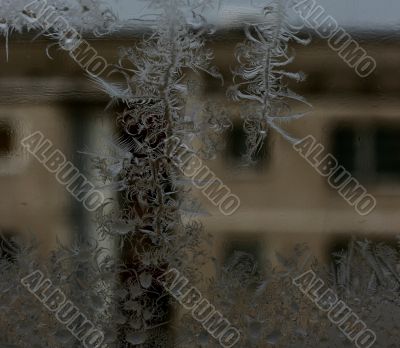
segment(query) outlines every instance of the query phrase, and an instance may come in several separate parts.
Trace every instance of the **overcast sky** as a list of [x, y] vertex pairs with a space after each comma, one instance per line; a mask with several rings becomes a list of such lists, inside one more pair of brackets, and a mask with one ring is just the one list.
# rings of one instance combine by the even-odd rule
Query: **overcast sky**
[[[342, 26], [362, 28], [365, 30], [384, 29], [388, 29], [398, 32], [400, 29], [400, 0], [316, 0], [316, 2], [324, 7], [328, 14], [332, 15]], [[251, 5], [251, 0], [223, 0], [222, 8], [218, 14], [212, 12], [211, 17], [212, 21], [221, 24], [236, 22], [240, 22], [240, 18], [247, 17], [256, 11]], [[117, 11], [121, 18], [131, 18], [143, 13], [143, 9], [146, 2], [138, 0], [115, 0], [117, 3]], [[253, 0], [256, 3], [267, 3], [267, 1]]]

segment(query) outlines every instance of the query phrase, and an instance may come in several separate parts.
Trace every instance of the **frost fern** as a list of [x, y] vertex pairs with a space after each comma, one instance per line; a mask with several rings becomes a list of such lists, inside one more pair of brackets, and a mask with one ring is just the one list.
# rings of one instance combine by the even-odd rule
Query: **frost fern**
[[264, 8], [265, 21], [257, 24], [248, 24], [245, 30], [246, 41], [237, 47], [236, 56], [239, 66], [233, 73], [235, 85], [229, 89], [228, 93], [235, 101], [247, 101], [252, 103], [252, 108], [242, 114], [244, 121], [244, 129], [247, 136], [247, 152], [244, 159], [251, 163], [263, 144], [271, 127], [290, 142], [295, 142], [295, 139], [280, 127], [281, 123], [290, 121], [302, 117], [304, 113], [291, 113], [290, 101], [294, 101], [307, 104], [304, 98], [291, 91], [285, 83], [285, 79], [290, 79], [301, 82], [305, 76], [301, 73], [294, 73], [283, 70], [293, 61], [293, 57], [289, 53], [289, 42], [295, 42], [306, 46], [310, 40], [300, 38], [298, 29], [289, 23], [288, 12], [291, 1], [287, 0], [275, 0]]

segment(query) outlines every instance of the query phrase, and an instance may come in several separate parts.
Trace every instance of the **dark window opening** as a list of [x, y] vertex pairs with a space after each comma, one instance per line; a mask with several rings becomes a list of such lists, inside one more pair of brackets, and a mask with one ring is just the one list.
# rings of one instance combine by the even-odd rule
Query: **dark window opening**
[[16, 242], [12, 239], [11, 234], [6, 234], [0, 233], [0, 260], [5, 260], [12, 263], [15, 263], [16, 259], [16, 254], [18, 250], [18, 246]]
[[376, 134], [376, 144], [375, 148], [376, 164], [376, 170], [378, 175], [383, 175], [392, 177], [400, 180], [400, 126], [395, 128], [381, 128], [377, 129]]
[[373, 182], [389, 180], [400, 181], [400, 124], [389, 125], [388, 123], [383, 125], [349, 125], [336, 128], [333, 132], [331, 152], [342, 166], [356, 178], [364, 182]]
[[[243, 161], [243, 156], [246, 152], [246, 134], [241, 123], [234, 123], [233, 128], [228, 134], [227, 147], [227, 157], [230, 162], [234, 165], [239, 164]], [[264, 166], [268, 163], [270, 156], [270, 141], [271, 131], [262, 145], [259, 151], [253, 155], [252, 160], [256, 162], [256, 166], [260, 168]]]
[[362, 243], [368, 240], [370, 244], [372, 255], [374, 252], [374, 248], [382, 246], [386, 248], [390, 248], [396, 251], [398, 243], [397, 239], [392, 236], [388, 235], [383, 235], [380, 233], [373, 233], [366, 235], [362, 233], [353, 232], [351, 237], [345, 236], [341, 236], [337, 235], [330, 240], [327, 245], [327, 258], [325, 261], [332, 264], [331, 265], [336, 272], [338, 269], [338, 264], [334, 261], [339, 259], [341, 255], [348, 255], [350, 249], [352, 248], [353, 257], [355, 254], [362, 255], [361, 250], [360, 242]]
[[309, 93], [319, 94], [320, 93], [324, 93], [327, 89], [327, 82], [329, 77], [325, 72], [321, 71], [315, 71], [309, 74], [308, 74], [307, 78], [304, 82], [304, 90]]
[[224, 92], [224, 83], [223, 81], [227, 81], [231, 75], [229, 69], [225, 69], [224, 67], [220, 67], [219, 72], [222, 76], [222, 80], [220, 78], [216, 78], [206, 73], [202, 73], [203, 79], [202, 83], [203, 89], [203, 93], [210, 95], [213, 94], [223, 94]]
[[379, 82], [376, 76], [374, 75], [370, 75], [369, 77], [363, 78], [358, 79], [359, 89], [360, 93], [365, 94], [371, 94], [371, 95], [375, 94], [379, 92]]
[[262, 263], [263, 248], [263, 244], [258, 238], [252, 238], [249, 236], [243, 236], [239, 237], [229, 237], [229, 240], [225, 242], [223, 253], [223, 257], [224, 263], [228, 262], [236, 255], [242, 253], [250, 255], [254, 260], [256, 265], [260, 266]]
[[0, 122], [0, 156], [9, 154], [11, 152], [13, 143], [12, 134], [12, 129], [10, 125], [1, 121]]
[[356, 156], [355, 139], [356, 135], [355, 130], [350, 127], [339, 127], [334, 130], [333, 134], [332, 149], [332, 153], [337, 160], [339, 164], [343, 166], [347, 170], [353, 174], [355, 167], [355, 154]]

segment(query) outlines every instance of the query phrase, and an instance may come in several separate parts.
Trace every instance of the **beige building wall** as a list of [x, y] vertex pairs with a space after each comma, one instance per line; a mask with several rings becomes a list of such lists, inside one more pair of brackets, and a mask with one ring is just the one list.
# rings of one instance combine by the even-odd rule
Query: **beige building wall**
[[[271, 130], [268, 145], [269, 158], [262, 169], [236, 169], [229, 157], [229, 149], [209, 165], [241, 200], [241, 207], [233, 216], [225, 217], [203, 197], [204, 204], [212, 215], [203, 219], [206, 228], [216, 236], [216, 253], [222, 256], [229, 250], [231, 244], [256, 249], [265, 254], [289, 248], [297, 242], [308, 242], [317, 254], [325, 256], [338, 238], [353, 233], [364, 235], [376, 234], [383, 239], [397, 234], [400, 221], [397, 211], [400, 201], [400, 181], [386, 180], [364, 183], [369, 192], [377, 198], [377, 207], [368, 216], [361, 216], [329, 186], [325, 180], [278, 134]], [[399, 49], [394, 42], [365, 39], [359, 39], [363, 46], [377, 60], [378, 68], [370, 78], [362, 79], [323, 42], [315, 40], [309, 47], [296, 47], [296, 62], [289, 69], [294, 71], [303, 70], [308, 76], [307, 81], [293, 86], [294, 90], [305, 97], [313, 106], [308, 116], [283, 127], [299, 139], [311, 133], [329, 152], [332, 148], [332, 133], [336, 127], [347, 123], [354, 124], [359, 128], [372, 128], [385, 124], [391, 126], [400, 124], [399, 107], [400, 82], [392, 72], [396, 67]], [[13, 119], [18, 139], [32, 130], [41, 129], [61, 149], [69, 153], [73, 134], [68, 121], [71, 115], [69, 106], [85, 104], [94, 111], [85, 117], [91, 118], [99, 135], [104, 130], [97, 121], [109, 98], [97, 90], [67, 53], [53, 48], [49, 50], [52, 60], [46, 56], [46, 49], [51, 42], [41, 39], [32, 42], [22, 36], [10, 40], [10, 61], [6, 63], [4, 54], [0, 54], [0, 120]], [[68, 231], [70, 227], [65, 220], [65, 210], [70, 198], [63, 187], [34, 159], [17, 146], [11, 160], [1, 159], [0, 178], [0, 228], [12, 231], [34, 230], [47, 235]], [[244, 37], [237, 32], [218, 35], [221, 39], [212, 43], [217, 63], [226, 78], [224, 88], [209, 79], [203, 79], [203, 94], [197, 97], [225, 104], [233, 119], [239, 119], [240, 106], [226, 98], [224, 90], [231, 84], [231, 69], [235, 66], [234, 45]], [[133, 40], [128, 41], [126, 37], [91, 41], [99, 53], [111, 62], [117, 62], [117, 47], [132, 45]], [[111, 130], [113, 121], [107, 118], [105, 129]], [[96, 141], [96, 134], [89, 136]]]
[[[377, 200], [376, 208], [366, 216], [359, 215], [327, 182], [327, 178], [321, 177], [314, 168], [293, 149], [292, 145], [271, 129], [268, 148], [270, 157], [263, 169], [248, 169], [240, 170], [230, 165], [229, 156], [224, 152], [218, 160], [208, 163], [217, 175], [241, 200], [241, 207], [231, 216], [223, 216], [207, 199], [201, 198], [213, 216], [203, 219], [206, 228], [214, 233], [217, 243], [217, 253], [224, 256], [232, 243], [239, 248], [249, 248], [267, 255], [277, 251], [287, 250], [297, 243], [308, 243], [316, 255], [326, 258], [337, 242], [348, 239], [353, 235], [383, 239], [393, 238], [399, 231], [400, 221], [398, 210], [400, 203], [400, 178], [379, 177], [379, 180], [364, 180], [362, 173], [353, 174]], [[287, 70], [305, 72], [308, 77], [308, 81], [291, 87], [314, 105], [307, 116], [282, 127], [299, 140], [311, 134], [324, 146], [326, 155], [332, 151], [335, 128], [350, 124], [360, 133], [364, 129], [373, 132], [380, 127], [395, 129], [400, 126], [400, 99], [398, 95], [400, 83], [392, 71], [396, 69], [396, 57], [400, 51], [393, 41], [378, 43], [362, 39], [363, 46], [377, 61], [377, 69], [372, 76], [362, 79], [333, 51], [325, 43], [315, 40], [309, 47], [297, 47], [296, 63]], [[234, 66], [234, 62], [228, 58], [232, 48], [226, 43], [216, 47], [216, 57], [220, 64]], [[374, 160], [363, 150], [367, 145], [357, 142], [358, 160], [372, 167]], [[239, 118], [239, 108], [231, 101], [225, 101], [233, 116]], [[394, 149], [390, 154], [394, 159], [400, 156]], [[215, 93], [213, 97], [221, 100], [226, 96]], [[366, 139], [372, 147], [373, 137], [367, 135]]]

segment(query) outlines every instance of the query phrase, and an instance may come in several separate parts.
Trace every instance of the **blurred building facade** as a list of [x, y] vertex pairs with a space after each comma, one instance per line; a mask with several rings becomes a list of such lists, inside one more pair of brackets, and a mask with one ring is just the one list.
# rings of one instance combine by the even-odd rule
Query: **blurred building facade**
[[[215, 231], [218, 241], [218, 254], [225, 255], [236, 248], [253, 252], [257, 258], [278, 251], [288, 251], [297, 243], [307, 243], [316, 255], [327, 259], [332, 251], [345, 246], [353, 235], [378, 241], [391, 239], [397, 234], [400, 221], [397, 212], [400, 201], [400, 135], [399, 100], [400, 83], [395, 74], [396, 58], [400, 51], [394, 40], [382, 40], [391, 36], [382, 33], [382, 37], [356, 37], [358, 41], [377, 62], [377, 70], [367, 78], [361, 78], [323, 41], [314, 38], [310, 46], [295, 47], [296, 62], [287, 68], [292, 72], [303, 71], [307, 76], [307, 81], [290, 86], [294, 91], [307, 99], [313, 106], [307, 116], [282, 127], [299, 140], [311, 134], [325, 148], [324, 153], [330, 153], [376, 198], [377, 204], [374, 210], [366, 216], [361, 216], [328, 183], [290, 144], [272, 129], [258, 167], [238, 170], [234, 167], [240, 156], [240, 144], [244, 143], [244, 134], [238, 124], [229, 136], [226, 152], [210, 165], [218, 175], [241, 200], [241, 206], [232, 216], [226, 217], [210, 205], [213, 215], [204, 220], [207, 229]], [[218, 65], [224, 67], [226, 81], [230, 81], [229, 68], [235, 66], [231, 47], [225, 41], [215, 47]], [[239, 120], [240, 110], [234, 103], [227, 102], [232, 114]]]
[[[2, 197], [0, 201], [0, 230], [6, 238], [15, 234], [20, 234], [37, 238], [47, 251], [53, 248], [57, 238], [67, 243], [93, 237], [95, 229], [90, 214], [83, 208], [82, 203], [76, 201], [46, 168], [22, 146], [21, 140], [39, 130], [53, 145], [53, 149], [58, 149], [83, 173], [90, 176], [91, 169], [88, 158], [77, 152], [97, 148], [100, 137], [112, 132], [112, 121], [104, 111], [108, 101], [107, 96], [98, 91], [79, 66], [66, 52], [59, 49], [51, 41], [41, 38], [14, 35], [10, 38], [8, 62], [6, 61], [5, 42], [0, 45], [0, 96], [0, 190]], [[113, 52], [117, 52], [117, 43], [110, 49], [110, 42], [102, 44], [104, 54], [113, 57]]]
[[[397, 211], [400, 201], [400, 88], [400, 82], [393, 73], [400, 48], [394, 42], [360, 37], [361, 44], [377, 61], [377, 69], [370, 77], [362, 79], [324, 42], [316, 40], [308, 47], [296, 47], [296, 61], [289, 69], [306, 73], [308, 81], [293, 86], [294, 90], [305, 97], [313, 106], [308, 116], [282, 127], [299, 139], [311, 134], [350, 171], [377, 200], [377, 207], [367, 216], [361, 216], [294, 150], [292, 145], [271, 130], [258, 167], [237, 169], [245, 137], [240, 125], [240, 105], [228, 99], [225, 92], [231, 80], [231, 68], [235, 67], [234, 52], [235, 43], [244, 39], [240, 33], [220, 34], [212, 44], [218, 66], [225, 76], [226, 86], [222, 87], [216, 82], [204, 77], [201, 97], [224, 105], [235, 121], [233, 129], [227, 136], [225, 150], [216, 161], [209, 162], [210, 167], [241, 201], [241, 206], [233, 216], [224, 216], [202, 196], [204, 204], [211, 215], [203, 219], [206, 230], [215, 236], [215, 251], [222, 259], [235, 249], [254, 253], [260, 260], [274, 250], [284, 251], [299, 243], [307, 242], [317, 255], [324, 257], [342, 240], [348, 239], [350, 234], [381, 238], [391, 238], [397, 233], [400, 220]], [[80, 168], [87, 169], [87, 163], [76, 152], [94, 145], [105, 132], [112, 133], [115, 122], [104, 111], [109, 96], [99, 92], [76, 63], [63, 51], [58, 49], [49, 41], [40, 38], [33, 41], [26, 37], [12, 37], [10, 41], [10, 55], [7, 63], [4, 45], [0, 46], [0, 193], [0, 229], [7, 233], [33, 232], [43, 236], [44, 241], [54, 240], [55, 235], [84, 234], [94, 230], [89, 217], [47, 170], [20, 146], [21, 139], [39, 129]], [[120, 37], [90, 41], [101, 54], [111, 62], [118, 62], [118, 47], [132, 45], [135, 41]]]

